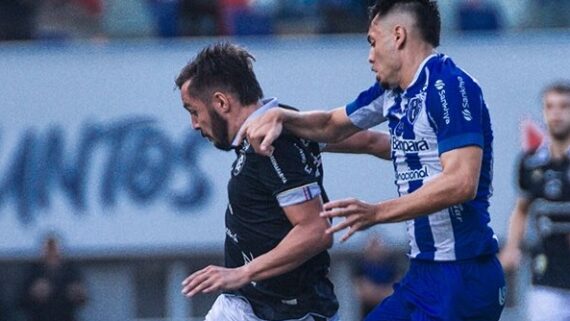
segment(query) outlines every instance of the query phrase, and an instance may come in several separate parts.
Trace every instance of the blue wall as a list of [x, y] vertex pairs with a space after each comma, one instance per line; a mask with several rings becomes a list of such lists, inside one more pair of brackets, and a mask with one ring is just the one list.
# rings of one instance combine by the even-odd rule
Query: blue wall
[[[0, 257], [32, 256], [39, 236], [47, 230], [56, 230], [64, 236], [73, 255], [84, 256], [190, 251], [218, 249], [224, 236], [222, 221], [225, 204], [225, 182], [232, 155], [218, 152], [190, 132], [188, 117], [181, 107], [173, 81], [179, 70], [200, 48], [217, 39], [200, 39], [175, 42], [137, 42], [117, 44], [21, 44], [0, 46], [0, 189], [0, 234], [10, 241], [0, 243]], [[495, 162], [494, 195], [491, 208], [493, 228], [500, 237], [504, 237], [515, 196], [513, 164], [520, 147], [519, 123], [525, 116], [541, 120], [539, 92], [546, 83], [570, 75], [570, 36], [566, 34], [530, 34], [508, 36], [478, 36], [444, 39], [441, 49], [481, 83], [491, 114], [495, 136]], [[367, 61], [368, 46], [363, 36], [287, 38], [247, 38], [235, 40], [247, 47], [257, 58], [255, 70], [267, 96], [275, 96], [285, 103], [305, 109], [338, 107], [350, 101], [374, 80]], [[139, 133], [156, 133], [172, 147], [166, 155], [174, 158], [156, 162], [147, 159], [146, 170], [168, 168], [168, 180], [162, 183], [146, 198], [138, 196], [121, 172], [122, 166], [109, 167], [111, 156], [120, 153], [128, 160], [132, 155], [125, 152], [133, 145], [114, 145], [109, 132], [128, 123], [147, 121]], [[325, 180], [331, 199], [357, 196], [368, 201], [378, 201], [395, 196], [392, 164], [366, 156], [326, 155], [325, 160]], [[84, 207], [76, 206], [77, 199], [55, 179], [43, 184], [34, 184], [46, 169], [42, 167], [42, 148], [50, 134], [63, 139], [62, 157], [74, 165], [85, 129], [93, 127], [108, 134], [107, 140], [98, 139], [90, 154], [90, 164], [84, 180]], [[395, 242], [406, 242], [403, 224], [378, 227]], [[353, 241], [337, 246], [338, 250], [359, 250], [362, 236]], [[57, 177], [73, 174], [71, 165], [56, 173]], [[176, 196], [187, 197], [185, 206], [174, 205]], [[25, 151], [26, 142], [37, 144], [28, 155]], [[114, 183], [105, 183], [113, 174], [120, 178]], [[109, 205], [104, 199], [112, 193], [115, 201]], [[184, 157], [184, 146], [191, 146], [190, 156]], [[138, 179], [153, 181], [148, 175]], [[36, 161], [25, 161], [23, 154]], [[185, 167], [190, 162], [194, 167]]]

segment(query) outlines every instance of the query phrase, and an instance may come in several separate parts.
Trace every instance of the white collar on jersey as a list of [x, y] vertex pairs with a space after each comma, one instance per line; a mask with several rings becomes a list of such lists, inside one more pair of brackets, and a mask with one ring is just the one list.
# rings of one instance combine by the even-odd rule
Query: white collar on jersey
[[[241, 133], [246, 123], [262, 115], [268, 110], [275, 107], [278, 107], [279, 104], [277, 98], [272, 97], [274, 98], [270, 98], [262, 99], [261, 102], [262, 106], [249, 115], [241, 126], [238, 132], [239, 133]], [[238, 143], [237, 138], [239, 135], [236, 134], [236, 137], [234, 137], [232, 144], [233, 147], [237, 147]]]

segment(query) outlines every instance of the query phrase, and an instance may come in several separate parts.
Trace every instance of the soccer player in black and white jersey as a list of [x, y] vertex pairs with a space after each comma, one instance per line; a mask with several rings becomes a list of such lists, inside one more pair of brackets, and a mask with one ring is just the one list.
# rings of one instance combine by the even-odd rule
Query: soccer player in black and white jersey
[[[511, 217], [507, 242], [500, 254], [500, 260], [505, 270], [514, 271], [519, 267], [521, 256], [521, 249], [532, 206], [539, 199], [543, 201], [542, 206], [546, 204], [570, 204], [570, 81], [560, 81], [549, 85], [543, 92], [543, 115], [548, 131], [548, 138], [536, 149], [524, 153], [519, 160], [518, 179], [520, 194]], [[570, 233], [563, 231], [541, 234], [539, 244], [531, 250], [532, 262], [532, 286], [528, 296], [528, 316], [530, 321], [547, 320], [570, 320], [570, 240]], [[564, 211], [548, 217], [549, 225], [566, 224], [570, 223], [570, 212]]]
[[[190, 113], [192, 126], [219, 149], [235, 151], [236, 157], [229, 175], [228, 192], [229, 202], [225, 216], [226, 233], [225, 248], [225, 266], [209, 266], [192, 274], [184, 280], [182, 293], [189, 297], [202, 293], [222, 291], [206, 317], [206, 321], [242, 320], [247, 321], [273, 320], [332, 321], [338, 320], [338, 303], [328, 276], [330, 260], [327, 250], [332, 244], [332, 237], [324, 232], [330, 226], [329, 221], [319, 216], [323, 202], [328, 201], [322, 182], [323, 174], [319, 144], [289, 135], [283, 135], [275, 143], [275, 151], [270, 157], [258, 155], [246, 140], [238, 146], [234, 140], [244, 123], [274, 108], [285, 108], [274, 98], [263, 99], [263, 94], [252, 68], [253, 56], [244, 49], [231, 44], [223, 43], [207, 47], [182, 69], [176, 81], [184, 107]], [[326, 147], [327, 151], [346, 152], [366, 152], [382, 157], [388, 157], [389, 150], [373, 151], [374, 140], [385, 137], [371, 132], [364, 132], [359, 136], [354, 136], [344, 142]]]

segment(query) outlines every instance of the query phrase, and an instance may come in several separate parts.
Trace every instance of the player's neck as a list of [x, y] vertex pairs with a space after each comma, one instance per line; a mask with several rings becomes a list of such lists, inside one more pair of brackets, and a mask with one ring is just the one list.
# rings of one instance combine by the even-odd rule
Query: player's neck
[[238, 132], [241, 128], [249, 116], [262, 106], [261, 102], [257, 102], [257, 103], [245, 106], [239, 106], [239, 108], [235, 109], [235, 113], [232, 117], [231, 115], [228, 127], [228, 133], [231, 142], [235, 138]]
[[553, 159], [561, 159], [566, 156], [570, 148], [570, 136], [563, 140], [557, 140], [553, 139], [551, 142], [550, 147], [550, 152]]
[[409, 87], [422, 63], [429, 56], [435, 53], [434, 48], [430, 45], [423, 43], [421, 43], [413, 47], [408, 50], [404, 57], [404, 63], [402, 67], [402, 77], [400, 81], [400, 88], [405, 90]]

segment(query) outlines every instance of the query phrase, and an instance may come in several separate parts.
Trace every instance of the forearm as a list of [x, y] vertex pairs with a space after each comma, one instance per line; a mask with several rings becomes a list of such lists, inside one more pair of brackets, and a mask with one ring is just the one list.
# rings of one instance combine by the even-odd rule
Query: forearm
[[243, 266], [250, 281], [258, 281], [280, 275], [290, 271], [301, 265], [312, 257], [332, 246], [332, 236], [324, 234], [324, 229], [319, 228], [317, 229], [310, 226], [302, 226], [296, 225], [274, 249], [256, 258], [244, 266]]
[[288, 131], [300, 137], [318, 142], [333, 143], [339, 142], [357, 132], [360, 129], [350, 124], [336, 124], [334, 118], [334, 113], [343, 113], [338, 109], [330, 111], [321, 111], [299, 112], [284, 110], [281, 116], [284, 128]]
[[475, 183], [467, 181], [467, 178], [456, 175], [442, 173], [430, 181], [414, 192], [401, 197], [377, 204], [376, 219], [378, 223], [386, 223], [403, 221], [426, 215], [473, 199], [474, 195], [472, 188]]
[[520, 248], [525, 232], [527, 216], [519, 201], [513, 212], [511, 216], [508, 233], [506, 246], [509, 247]]
[[323, 148], [323, 152], [344, 153], [365, 154], [369, 154], [385, 160], [391, 160], [391, 150], [390, 137], [389, 133], [366, 130], [358, 132], [347, 138], [337, 143], [328, 144]]

